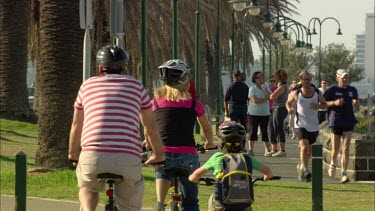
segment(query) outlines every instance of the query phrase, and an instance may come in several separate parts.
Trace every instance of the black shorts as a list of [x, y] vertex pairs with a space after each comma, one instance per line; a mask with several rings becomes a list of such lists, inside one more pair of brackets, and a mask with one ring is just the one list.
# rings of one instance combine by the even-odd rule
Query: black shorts
[[334, 127], [330, 127], [330, 132], [336, 135], [341, 135], [339, 136], [343, 135], [343, 132], [349, 132], [354, 130], [354, 128], [353, 127], [341, 128]]
[[306, 139], [308, 140], [310, 145], [311, 145], [316, 142], [316, 140], [319, 134], [319, 131], [314, 132], [310, 132], [308, 131], [304, 128], [299, 128], [298, 136], [298, 140]]

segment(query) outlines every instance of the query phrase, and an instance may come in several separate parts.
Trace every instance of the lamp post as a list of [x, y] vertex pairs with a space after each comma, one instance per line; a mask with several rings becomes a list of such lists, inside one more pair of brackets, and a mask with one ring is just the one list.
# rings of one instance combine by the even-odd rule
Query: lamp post
[[[216, 37], [217, 47], [217, 56], [216, 73], [217, 77], [216, 84], [216, 112], [217, 116], [220, 116], [221, 112], [221, 104], [222, 106], [221, 100], [221, 96], [220, 91], [221, 83], [221, 39], [220, 30], [221, 32], [220, 25], [220, 0], [217, 0], [217, 33]], [[219, 121], [219, 119], [216, 120]]]
[[[235, 11], [241, 11], [245, 9], [246, 7], [246, 3], [250, 2], [247, 0], [229, 0], [228, 2], [232, 4]], [[246, 17], [248, 13], [246, 11], [243, 22], [243, 41], [241, 45], [242, 63], [243, 72], [245, 69], [245, 57], [244, 53], [245, 49], [245, 45], [244, 41], [245, 37], [245, 23]], [[235, 27], [234, 29], [235, 24], [234, 17], [234, 12], [233, 10], [232, 17], [232, 45], [231, 64], [231, 70], [234, 71], [234, 35]], [[260, 9], [259, 5], [255, 5], [254, 6], [255, 2], [254, 0], [252, 2], [254, 8], [256, 7]], [[260, 12], [253, 12], [250, 14], [256, 15]]]
[[[323, 19], [324, 20], [320, 20], [320, 18], [314, 17], [310, 19], [308, 26], [308, 34], [311, 35], [316, 35], [317, 33], [316, 34], [315, 24], [318, 23], [319, 25], [319, 63], [318, 80], [318, 84], [322, 83], [321, 82], [322, 63], [322, 59], [321, 40], [322, 34], [321, 30], [323, 23], [327, 20], [333, 20], [337, 22], [339, 28], [338, 29], [337, 35], [342, 35], [341, 30], [340, 24], [338, 20], [332, 17], [328, 17]], [[310, 29], [310, 25], [313, 20], [313, 31], [311, 34]]]
[[178, 57], [178, 0], [173, 0], [173, 59], [177, 59]]

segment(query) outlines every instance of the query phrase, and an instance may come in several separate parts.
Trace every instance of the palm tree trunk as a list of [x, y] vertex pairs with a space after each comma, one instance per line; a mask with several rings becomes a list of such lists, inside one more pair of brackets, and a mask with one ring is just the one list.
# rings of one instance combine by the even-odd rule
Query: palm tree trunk
[[21, 0], [17, 1], [9, 0], [2, 0], [0, 3], [0, 60], [0, 112], [1, 118], [5, 118], [10, 119], [29, 122], [36, 122], [36, 118], [28, 103], [28, 96], [26, 79], [27, 75], [27, 42], [29, 34], [30, 4], [29, 0]]
[[36, 154], [36, 166], [50, 169], [65, 168], [68, 164], [67, 154], [69, 135], [73, 112], [73, 105], [80, 85], [82, 81], [82, 55], [84, 31], [79, 26], [79, 1], [73, 0], [46, 0], [40, 2], [39, 9], [39, 35], [38, 40], [39, 44], [37, 61], [38, 69], [37, 79], [39, 91], [39, 98], [38, 117], [39, 129], [38, 140], [39, 148]]

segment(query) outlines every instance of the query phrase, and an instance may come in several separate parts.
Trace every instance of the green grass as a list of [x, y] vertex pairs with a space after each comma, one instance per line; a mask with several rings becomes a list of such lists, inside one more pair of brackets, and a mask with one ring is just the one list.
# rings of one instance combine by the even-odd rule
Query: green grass
[[[35, 157], [35, 153], [38, 147], [37, 140], [37, 126], [32, 124], [11, 121], [0, 119], [1, 129], [0, 184], [0, 194], [14, 195], [15, 173], [15, 156], [20, 151], [27, 153], [27, 169], [34, 168]], [[255, 201], [253, 205], [254, 210], [312, 210], [312, 194], [311, 183], [284, 182], [280, 181], [258, 182], [254, 186], [255, 192]], [[374, 184], [364, 184], [350, 183], [345, 185], [337, 184], [323, 184], [323, 200], [324, 210], [361, 210], [365, 211], [374, 210]], [[77, 196], [78, 190], [75, 172], [71, 170], [65, 170], [52, 172], [27, 174], [27, 195], [30, 196], [78, 201]], [[152, 169], [145, 167], [143, 171], [145, 178], [145, 184], [144, 207], [152, 207], [156, 201], [155, 190], [154, 173]], [[206, 209], [208, 197], [213, 193], [213, 187], [200, 186], [200, 190], [199, 197], [202, 210]], [[106, 201], [104, 194], [100, 194], [100, 202], [103, 203]]]

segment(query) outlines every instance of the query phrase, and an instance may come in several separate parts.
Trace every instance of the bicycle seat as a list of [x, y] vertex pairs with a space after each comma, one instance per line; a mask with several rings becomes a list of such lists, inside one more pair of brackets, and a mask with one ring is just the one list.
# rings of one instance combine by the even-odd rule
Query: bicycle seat
[[115, 174], [109, 173], [101, 173], [97, 175], [98, 181], [102, 181], [113, 180], [115, 182], [119, 182], [123, 181], [123, 176]]
[[164, 170], [165, 174], [170, 176], [177, 177], [181, 177], [190, 175], [191, 171], [192, 170], [188, 167], [184, 166], [178, 166], [180, 167], [175, 167], [167, 168]]

